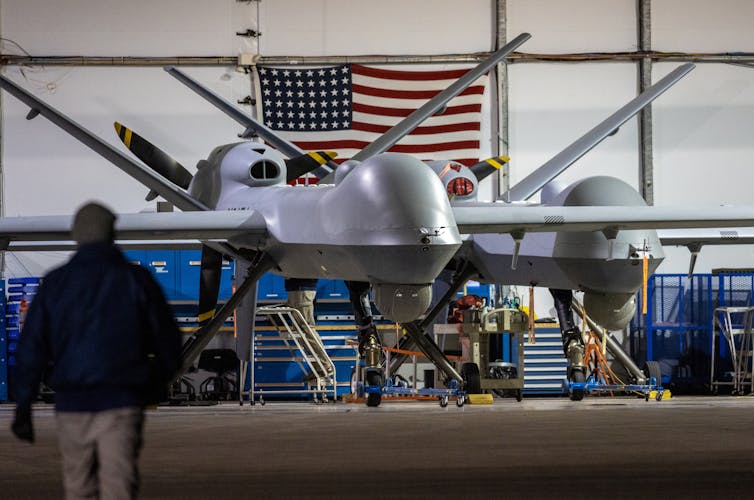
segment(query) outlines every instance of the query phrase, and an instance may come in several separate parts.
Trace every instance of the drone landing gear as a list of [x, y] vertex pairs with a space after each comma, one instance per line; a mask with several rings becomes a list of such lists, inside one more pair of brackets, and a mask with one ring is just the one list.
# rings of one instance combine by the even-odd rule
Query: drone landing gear
[[[363, 349], [363, 357], [365, 361], [365, 379], [367, 387], [372, 386], [377, 386], [382, 387], [384, 384], [384, 377], [382, 371], [382, 349], [375, 330], [365, 341]], [[366, 404], [370, 407], [375, 407], [380, 405], [382, 397], [381, 392], [367, 392], [367, 399]]]
[[[559, 321], [564, 352], [568, 365], [567, 373], [569, 382], [582, 383], [586, 381], [586, 367], [584, 363], [585, 347], [581, 332], [574, 322], [572, 307], [573, 294], [571, 290], [557, 289], [550, 289]], [[582, 386], [578, 386], [570, 391], [570, 400], [579, 401], [583, 399], [585, 392]]]

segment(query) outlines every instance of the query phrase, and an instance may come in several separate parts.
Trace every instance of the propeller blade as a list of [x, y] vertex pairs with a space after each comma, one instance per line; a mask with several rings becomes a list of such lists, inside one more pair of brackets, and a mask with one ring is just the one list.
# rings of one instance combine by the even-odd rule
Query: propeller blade
[[124, 144], [134, 155], [158, 173], [183, 189], [187, 189], [192, 178], [192, 174], [179, 163], [167, 154], [142, 137], [118, 122], [114, 122], [114, 126], [119, 137]]
[[479, 182], [496, 171], [502, 168], [502, 166], [510, 161], [509, 156], [496, 156], [498, 157], [489, 158], [472, 165], [470, 168], [476, 177]]
[[286, 160], [287, 173], [285, 182], [289, 182], [313, 171], [322, 165], [326, 164], [338, 156], [336, 152], [328, 151], [319, 151], [317, 152], [311, 152], [291, 158]]
[[198, 313], [198, 317], [199, 327], [203, 326], [207, 323], [214, 317], [218, 300], [220, 286], [222, 267], [222, 261], [223, 257], [221, 253], [205, 245], [202, 246]]

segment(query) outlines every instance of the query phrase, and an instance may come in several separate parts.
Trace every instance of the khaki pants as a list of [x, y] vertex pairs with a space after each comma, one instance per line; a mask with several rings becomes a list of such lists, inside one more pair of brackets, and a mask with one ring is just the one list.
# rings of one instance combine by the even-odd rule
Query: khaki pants
[[288, 303], [290, 307], [297, 309], [301, 312], [306, 322], [313, 327], [315, 326], [314, 309], [314, 302], [316, 295], [316, 290], [304, 290], [302, 291], [288, 291]]
[[142, 445], [142, 434], [144, 418], [143, 409], [136, 407], [130, 407], [94, 412], [56, 412], [59, 445], [62, 456], [63, 474], [65, 495], [68, 500], [79, 499], [136, 499], [139, 485], [138, 466], [137, 461]]

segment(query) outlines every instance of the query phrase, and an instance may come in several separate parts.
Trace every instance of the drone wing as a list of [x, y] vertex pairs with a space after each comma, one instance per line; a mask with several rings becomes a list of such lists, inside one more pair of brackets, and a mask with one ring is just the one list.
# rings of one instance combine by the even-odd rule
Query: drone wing
[[[158, 245], [167, 245], [173, 242], [177, 245], [199, 245], [199, 240], [206, 241], [219, 240], [231, 242], [242, 238], [248, 248], [250, 240], [255, 242], [253, 246], [261, 247], [265, 244], [267, 233], [267, 224], [261, 214], [251, 211], [209, 212], [167, 212], [124, 214], [118, 215], [115, 226], [117, 241], [127, 244], [137, 242], [146, 246]], [[0, 218], [0, 241], [4, 250], [68, 250], [76, 246], [71, 240], [72, 216], [33, 216]]]
[[521, 206], [496, 203], [460, 203], [452, 206], [458, 228], [462, 234], [481, 233], [512, 233], [564, 231], [592, 231], [615, 232], [620, 230], [690, 228], [745, 227], [754, 226], [754, 206], [730, 206], [694, 208], [643, 206]]

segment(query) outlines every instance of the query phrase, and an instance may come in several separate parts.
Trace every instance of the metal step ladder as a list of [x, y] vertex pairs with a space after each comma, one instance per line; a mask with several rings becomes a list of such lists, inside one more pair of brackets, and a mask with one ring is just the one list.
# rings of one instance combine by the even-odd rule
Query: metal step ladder
[[[754, 393], [753, 363], [754, 359], [754, 329], [752, 325], [754, 318], [754, 307], [719, 307], [714, 310], [714, 324], [712, 337], [711, 356], [710, 386], [715, 393], [719, 385], [733, 385], [733, 395], [742, 395], [747, 392], [744, 388], [748, 385], [748, 393]], [[722, 334], [728, 346], [733, 367], [733, 378], [731, 382], [722, 382], [715, 379], [715, 367], [717, 340], [718, 334]]]
[[[320, 336], [306, 321], [300, 311], [294, 308], [285, 306], [267, 306], [258, 308], [256, 313], [258, 317], [266, 316], [277, 332], [280, 339], [289, 350], [305, 375], [304, 380], [308, 388], [306, 392], [313, 394], [315, 402], [326, 402], [328, 398], [327, 394], [331, 393], [334, 402], [337, 398], [336, 368], [334, 363], [327, 352]], [[252, 354], [251, 380], [249, 392], [249, 400], [252, 405], [255, 400], [255, 396], [259, 395], [260, 402], [264, 404], [263, 395], [298, 393], [302, 392], [298, 390], [289, 391], [283, 390], [256, 390], [254, 379], [254, 357]]]

